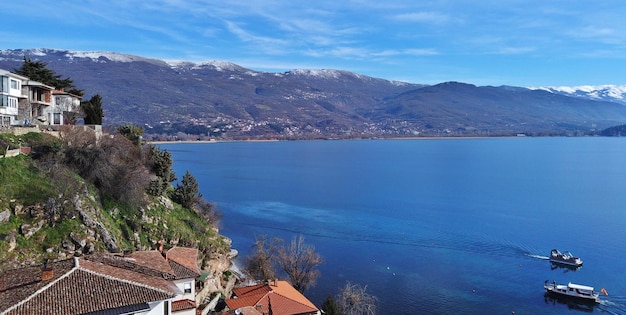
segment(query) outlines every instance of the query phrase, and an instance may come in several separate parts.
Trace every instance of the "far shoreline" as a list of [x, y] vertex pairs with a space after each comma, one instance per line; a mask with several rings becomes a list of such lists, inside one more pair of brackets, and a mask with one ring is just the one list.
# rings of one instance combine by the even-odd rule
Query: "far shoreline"
[[528, 138], [531, 136], [527, 136], [522, 136], [448, 136], [444, 136], [440, 137], [436, 136], [414, 137], [401, 137], [379, 138], [349, 138], [341, 139], [337, 138], [319, 139], [264, 139], [218, 140], [184, 140], [162, 141], [147, 141], [143, 143], [148, 144], [156, 145], [163, 144], [212, 144], [221, 143], [244, 142], [283, 142], [306, 141], [356, 141], [379, 140], [440, 140], [487, 139], [518, 138]]

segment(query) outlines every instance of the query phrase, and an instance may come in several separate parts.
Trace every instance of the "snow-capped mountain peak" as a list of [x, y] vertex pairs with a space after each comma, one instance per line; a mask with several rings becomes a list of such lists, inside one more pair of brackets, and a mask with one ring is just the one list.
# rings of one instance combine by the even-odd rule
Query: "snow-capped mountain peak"
[[606, 101], [617, 102], [626, 104], [626, 85], [612, 85], [609, 84], [605, 85], [584, 85], [568, 87], [566, 86], [532, 87], [529, 89], [542, 90], [557, 94], [561, 94], [569, 96]]
[[166, 60], [165, 62], [171, 67], [177, 69], [190, 69], [194, 70], [209, 67], [221, 72], [226, 71], [242, 71], [247, 70], [242, 67], [238, 65], [231, 62], [224, 61], [218, 60], [214, 60], [203, 62], [198, 63], [189, 61], [177, 60]]

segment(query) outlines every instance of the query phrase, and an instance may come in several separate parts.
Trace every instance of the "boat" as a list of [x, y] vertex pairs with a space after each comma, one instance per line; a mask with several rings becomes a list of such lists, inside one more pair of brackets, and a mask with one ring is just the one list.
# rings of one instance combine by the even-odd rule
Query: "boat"
[[563, 264], [573, 266], [582, 266], [583, 262], [580, 258], [574, 256], [571, 252], [567, 251], [566, 251], [562, 253], [557, 249], [552, 249], [550, 255], [549, 260], [554, 263]]
[[589, 286], [570, 283], [566, 285], [560, 284], [556, 284], [556, 282], [548, 283], [547, 279], [544, 284], [544, 288], [548, 294], [552, 294], [556, 296], [567, 297], [587, 302], [598, 303], [600, 302], [599, 293], [595, 292], [594, 288]]

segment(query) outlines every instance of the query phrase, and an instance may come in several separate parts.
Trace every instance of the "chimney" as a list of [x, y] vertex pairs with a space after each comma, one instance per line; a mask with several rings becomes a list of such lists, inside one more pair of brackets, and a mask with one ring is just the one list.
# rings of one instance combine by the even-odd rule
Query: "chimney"
[[164, 251], [163, 246], [164, 242], [163, 240], [159, 240], [157, 244], [158, 244], [158, 251], [163, 254], [163, 249]]
[[255, 307], [257, 310], [261, 310], [262, 304], [259, 303], [255, 305]]
[[50, 267], [48, 267], [48, 259], [46, 259], [42, 268], [41, 281], [47, 281], [51, 280], [54, 276], [54, 272], [52, 268]]

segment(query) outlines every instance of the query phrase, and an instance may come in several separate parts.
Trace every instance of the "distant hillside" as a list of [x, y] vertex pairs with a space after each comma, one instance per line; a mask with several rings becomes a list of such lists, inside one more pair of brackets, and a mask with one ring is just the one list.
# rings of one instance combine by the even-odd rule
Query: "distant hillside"
[[496, 136], [523, 133], [531, 135], [570, 135], [593, 134], [596, 130], [626, 123], [626, 106], [617, 103], [570, 97], [545, 91], [514, 87], [478, 87], [468, 84], [449, 82], [431, 86], [390, 81], [338, 70], [295, 70], [283, 73], [256, 72], [225, 61], [215, 61], [203, 63], [171, 62], [115, 53], [67, 51], [46, 49], [28, 50], [0, 50], [0, 68], [11, 70], [20, 66], [24, 57], [42, 61], [58, 74], [73, 79], [76, 86], [86, 91], [86, 98], [97, 93], [102, 96], [105, 113], [104, 123], [111, 125], [131, 123], [145, 126], [148, 139], [216, 138], [221, 139], [291, 139], [425, 136]]

